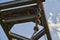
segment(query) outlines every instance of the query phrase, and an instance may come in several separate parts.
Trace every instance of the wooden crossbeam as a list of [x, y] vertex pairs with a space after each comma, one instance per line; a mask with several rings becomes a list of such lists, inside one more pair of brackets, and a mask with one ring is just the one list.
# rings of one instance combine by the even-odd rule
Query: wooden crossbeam
[[24, 5], [28, 4], [37, 3], [37, 1], [39, 1], [43, 2], [44, 1], [46, 0], [39, 0], [35, 1], [37, 0], [17, 0], [19, 1], [15, 0], [17, 1], [12, 1], [4, 3], [0, 3], [0, 9], [4, 9], [14, 7]]
[[30, 40], [30, 39], [25, 37], [21, 35], [19, 35], [10, 31], [9, 33], [11, 37], [19, 40]]

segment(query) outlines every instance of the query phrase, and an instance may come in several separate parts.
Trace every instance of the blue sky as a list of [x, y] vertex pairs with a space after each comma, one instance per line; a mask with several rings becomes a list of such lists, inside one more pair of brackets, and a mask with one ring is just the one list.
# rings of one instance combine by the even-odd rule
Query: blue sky
[[11, 1], [13, 0], [0, 0], [0, 3]]
[[[60, 0], [46, 0], [46, 2], [43, 3], [44, 4], [45, 14], [46, 14], [47, 21], [50, 16], [49, 13], [53, 13], [52, 20], [53, 20], [53, 23], [56, 23], [56, 16], [60, 13]], [[30, 22], [23, 25], [21, 24], [16, 24], [16, 25], [14, 25], [14, 27], [11, 29], [15, 33], [19, 34], [20, 35], [26, 36], [27, 35], [28, 38], [30, 38], [31, 35], [33, 31], [34, 23]], [[4, 33], [0, 25], [0, 40], [8, 40], [6, 36]], [[12, 0], [0, 0], [0, 3], [8, 1], [7, 2]], [[53, 36], [53, 40], [57, 40], [57, 38]], [[25, 31], [24, 32], [22, 32], [23, 28]], [[26, 34], [25, 35], [23, 35], [24, 34], [24, 32], [26, 32]], [[41, 40], [44, 40], [44, 38], [41, 39]], [[52, 32], [54, 34], [55, 32]], [[22, 25], [23, 27], [21, 27]], [[26, 27], [26, 29], [24, 29]], [[30, 28], [28, 29], [28, 28]], [[30, 29], [32, 29], [30, 30]], [[17, 26], [17, 27], [16, 26]], [[27, 31], [27, 32], [26, 31]], [[28, 35], [27, 35], [28, 34]]]

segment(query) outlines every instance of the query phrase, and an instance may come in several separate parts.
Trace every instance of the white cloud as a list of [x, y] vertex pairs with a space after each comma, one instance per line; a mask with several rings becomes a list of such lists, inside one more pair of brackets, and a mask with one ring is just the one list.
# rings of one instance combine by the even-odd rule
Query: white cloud
[[50, 16], [53, 16], [53, 14], [54, 13], [50, 12]]
[[[59, 37], [56, 37], [56, 39], [60, 39], [60, 22], [54, 23], [52, 22], [52, 20], [48, 19], [48, 23], [49, 23], [48, 25], [49, 25], [50, 33], [51, 33], [52, 39], [55, 39], [55, 38], [53, 38], [54, 36], [53, 35], [55, 35]], [[55, 31], [55, 34], [54, 31]], [[57, 33], [57, 32], [59, 32]], [[54, 34], [52, 35], [52, 34]], [[58, 17], [57, 17], [58, 18]], [[57, 34], [57, 35], [56, 35]]]

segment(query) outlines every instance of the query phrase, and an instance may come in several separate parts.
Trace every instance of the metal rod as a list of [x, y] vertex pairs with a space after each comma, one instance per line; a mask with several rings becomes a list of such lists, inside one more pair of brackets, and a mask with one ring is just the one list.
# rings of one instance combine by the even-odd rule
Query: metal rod
[[45, 30], [43, 29], [37, 33], [33, 38], [32, 40], [37, 40], [42, 37], [45, 33]]

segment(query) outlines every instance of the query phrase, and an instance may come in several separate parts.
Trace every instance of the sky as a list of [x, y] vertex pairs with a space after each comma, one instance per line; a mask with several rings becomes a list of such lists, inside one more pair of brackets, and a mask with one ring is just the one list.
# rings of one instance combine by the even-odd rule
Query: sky
[[[53, 40], [60, 40], [59, 38], [59, 36], [56, 35], [57, 34], [59, 35], [59, 32], [58, 31], [60, 31], [60, 30], [59, 30], [60, 28], [59, 29], [57, 27], [59, 27], [60, 24], [60, 22], [59, 23], [57, 23], [57, 18], [56, 17], [60, 14], [60, 0], [46, 0], [46, 2], [43, 3], [44, 4], [45, 15], [46, 15], [47, 20], [49, 24], [50, 32], [51, 32], [51, 35]], [[23, 23], [23, 24], [15, 24], [14, 27], [11, 29], [11, 31], [20, 35], [22, 35], [29, 38], [30, 38], [33, 32], [34, 23], [33, 22]], [[0, 40], [8, 40], [6, 36], [4, 33], [0, 25]], [[8, 1], [7, 2], [12, 0], [0, 0], [0, 3]], [[41, 38], [41, 40], [44, 40], [44, 36]], [[40, 26], [40, 31], [43, 28]], [[58, 25], [56, 26], [56, 25]], [[25, 28], [27, 28], [25, 29]], [[24, 30], [22, 31], [22, 30]], [[60, 19], [60, 18], [59, 18]], [[58, 30], [58, 31], [57, 30]]]

